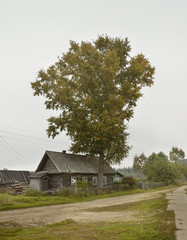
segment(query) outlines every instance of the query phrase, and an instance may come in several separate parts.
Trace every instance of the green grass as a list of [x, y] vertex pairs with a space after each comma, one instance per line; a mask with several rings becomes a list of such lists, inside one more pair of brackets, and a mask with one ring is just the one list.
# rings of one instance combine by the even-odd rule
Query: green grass
[[[104, 207], [95, 207], [94, 209], [94, 207], [87, 210], [87, 211], [92, 212], [111, 212], [115, 211], [113, 212], [130, 211], [136, 211], [141, 210], [148, 206], [149, 204], [153, 204], [149, 201], [151, 200], [143, 200], [141, 201], [137, 204], [136, 202], [128, 203], [117, 205], [108, 206]], [[158, 205], [159, 203], [157, 200], [156, 204]], [[150, 208], [151, 210], [151, 207]]]
[[[129, 222], [117, 222], [109, 223], [105, 222], [89, 223], [77, 223], [70, 219], [68, 219], [62, 222], [36, 228], [24, 228], [18, 224], [12, 223], [6, 223], [0, 224], [0, 240], [4, 239], [9, 240], [61, 240], [59, 239], [67, 240], [71, 239], [72, 240], [114, 240], [112, 239], [121, 240], [175, 240], [175, 230], [176, 230], [173, 211], [167, 211], [167, 205], [168, 203], [163, 194], [161, 197], [154, 199], [143, 201], [138, 203], [134, 203], [129, 205], [120, 205], [119, 204], [120, 211], [137, 211], [138, 216], [137, 220]], [[109, 211], [114, 211], [119, 210], [114, 208]], [[99, 210], [102, 212], [102, 209]]]
[[5, 193], [0, 193], [0, 211], [7, 210], [17, 209], [35, 207], [42, 206], [46, 206], [60, 204], [65, 204], [72, 203], [89, 201], [97, 199], [101, 199], [111, 197], [127, 195], [133, 194], [142, 193], [150, 191], [156, 191], [164, 189], [173, 188], [173, 186], [169, 186], [171, 187], [165, 187], [152, 190], [152, 189], [145, 190], [143, 189], [138, 189], [125, 191], [108, 193], [108, 194], [105, 193], [98, 195], [82, 196], [82, 197], [78, 195], [74, 196], [69, 196], [65, 197], [61, 196], [50, 196], [42, 194], [39, 194], [35, 196], [19, 195], [12, 195]]

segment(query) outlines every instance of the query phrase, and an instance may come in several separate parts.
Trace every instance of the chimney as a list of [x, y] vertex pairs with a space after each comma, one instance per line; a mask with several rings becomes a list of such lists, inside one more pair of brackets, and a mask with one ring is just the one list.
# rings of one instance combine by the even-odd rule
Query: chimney
[[62, 150], [62, 153], [65, 154], [66, 154], [66, 150]]

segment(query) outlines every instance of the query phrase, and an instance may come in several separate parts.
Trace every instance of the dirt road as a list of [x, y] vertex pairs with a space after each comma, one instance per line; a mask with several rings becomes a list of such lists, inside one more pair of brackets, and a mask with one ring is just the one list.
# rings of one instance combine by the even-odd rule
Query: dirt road
[[0, 222], [4, 222], [13, 221], [25, 226], [36, 226], [46, 224], [50, 224], [62, 221], [66, 219], [72, 219], [76, 221], [83, 222], [108, 221], [106, 222], [122, 221], [126, 221], [135, 220], [136, 216], [131, 212], [126, 211], [114, 212], [116, 211], [108, 212], [110, 211], [102, 212], [96, 212], [92, 211], [91, 213], [88, 209], [93, 208], [110, 206], [121, 205], [123, 204], [137, 202], [158, 197], [163, 193], [167, 193], [172, 191], [171, 189], [169, 190], [160, 190], [162, 191], [143, 193], [139, 194], [122, 196], [95, 200], [88, 202], [70, 204], [39, 207], [24, 209], [5, 211], [0, 211]]

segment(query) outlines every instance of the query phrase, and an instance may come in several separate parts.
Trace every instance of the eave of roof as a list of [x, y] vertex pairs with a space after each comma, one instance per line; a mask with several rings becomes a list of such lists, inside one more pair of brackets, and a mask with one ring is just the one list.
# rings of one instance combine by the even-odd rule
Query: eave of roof
[[121, 175], [119, 176], [124, 177], [124, 175], [117, 171], [114, 173], [117, 175]]
[[34, 179], [37, 178], [35, 179], [41, 178], [46, 175], [48, 175], [46, 174], [50, 171], [39, 171], [41, 172], [36, 172], [30, 176], [30, 179]]

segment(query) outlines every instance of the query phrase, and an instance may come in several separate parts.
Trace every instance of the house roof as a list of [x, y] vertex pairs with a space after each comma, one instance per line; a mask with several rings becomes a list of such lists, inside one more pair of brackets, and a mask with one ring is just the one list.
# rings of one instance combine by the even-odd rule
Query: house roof
[[39, 171], [41, 172], [36, 172], [29, 177], [34, 179], [35, 178], [39, 179], [37, 178], [41, 178], [46, 175], [48, 175], [46, 174], [50, 171]]
[[116, 176], [124, 177], [125, 176], [118, 171], [116, 171], [115, 173], [115, 177]]
[[[66, 153], [60, 152], [46, 151], [36, 171], [36, 172], [41, 171], [42, 171], [42, 167], [47, 159], [49, 158], [55, 166], [56, 167], [56, 171], [48, 169], [50, 174], [51, 173], [92, 173], [97, 174], [98, 172], [99, 158], [97, 157], [91, 157], [83, 155], [68, 154]], [[115, 172], [110, 166], [108, 163], [105, 163], [104, 169], [104, 173], [107, 174], [114, 174]]]
[[9, 184], [18, 182], [22, 182], [29, 183], [29, 173], [28, 171], [24, 171], [8, 170], [0, 170], [0, 184]]

